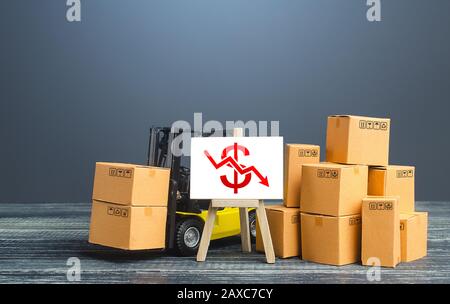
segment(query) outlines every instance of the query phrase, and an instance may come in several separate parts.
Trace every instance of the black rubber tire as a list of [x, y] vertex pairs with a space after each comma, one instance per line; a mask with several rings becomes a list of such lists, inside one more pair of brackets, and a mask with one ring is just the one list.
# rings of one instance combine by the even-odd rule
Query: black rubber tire
[[[251, 210], [250, 212], [249, 210], [249, 229], [251, 238], [251, 242], [254, 243], [256, 242], [256, 212], [255, 210]], [[255, 223], [252, 225], [253, 221]], [[253, 225], [253, 230], [252, 228]]]
[[[198, 249], [204, 225], [203, 221], [195, 218], [181, 218], [177, 224], [175, 233], [176, 251], [177, 255], [182, 256], [192, 256], [197, 254]], [[192, 227], [195, 228], [199, 231], [199, 239], [196, 245], [192, 247], [187, 246], [184, 240], [184, 236], [187, 230]]]

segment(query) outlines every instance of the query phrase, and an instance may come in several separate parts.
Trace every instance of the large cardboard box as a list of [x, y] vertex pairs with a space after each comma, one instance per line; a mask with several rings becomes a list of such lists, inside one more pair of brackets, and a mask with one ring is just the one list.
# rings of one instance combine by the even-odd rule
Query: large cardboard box
[[[273, 245], [275, 254], [277, 257], [284, 258], [300, 256], [301, 252], [300, 231], [300, 212], [298, 208], [289, 208], [277, 205], [275, 206], [266, 206], [266, 212]], [[264, 248], [261, 235], [259, 228], [259, 224], [257, 222], [256, 231], [257, 231], [256, 238], [256, 250], [260, 252], [264, 252]]]
[[119, 205], [93, 200], [89, 238], [89, 242], [96, 244], [117, 248], [130, 250], [159, 249], [165, 247], [165, 238], [167, 211], [167, 207], [136, 207]]
[[285, 148], [284, 190], [284, 205], [287, 207], [299, 207], [300, 203], [302, 172], [302, 165], [310, 163], [319, 163], [320, 157], [320, 146], [315, 145], [297, 144], [287, 144]]
[[354, 263], [360, 261], [361, 245], [361, 215], [354, 215], [338, 217], [326, 216], [301, 213], [301, 230], [302, 258], [305, 260], [319, 263], [335, 265], [342, 265]]
[[326, 161], [333, 162], [351, 164], [378, 165], [388, 165], [389, 151], [390, 119], [345, 115], [328, 116], [328, 121], [326, 141]]
[[[368, 197], [363, 200], [362, 213], [362, 264], [372, 266], [379, 263], [379, 266], [390, 267], [394, 267], [401, 261], [400, 248], [400, 224], [398, 198], [394, 197]], [[376, 261], [373, 259], [379, 259]]]
[[397, 166], [389, 165], [391, 166], [377, 167], [370, 167], [369, 172], [368, 195], [381, 196], [399, 196], [399, 211], [406, 213], [415, 211], [415, 167], [411, 166]]
[[97, 162], [96, 165], [93, 192], [93, 199], [96, 200], [125, 205], [140, 206], [167, 206], [170, 173], [170, 169], [165, 168], [153, 167], [130, 164]]
[[400, 229], [401, 251], [401, 262], [408, 262], [416, 260], [426, 256], [427, 254], [427, 236], [428, 216], [428, 212], [416, 212], [412, 213], [400, 213]]
[[361, 203], [363, 198], [367, 196], [368, 171], [368, 167], [363, 165], [347, 165], [328, 163], [322, 163], [318, 164], [307, 164], [303, 165], [303, 172], [301, 194], [301, 212], [334, 216], [343, 216], [357, 214], [361, 214]]

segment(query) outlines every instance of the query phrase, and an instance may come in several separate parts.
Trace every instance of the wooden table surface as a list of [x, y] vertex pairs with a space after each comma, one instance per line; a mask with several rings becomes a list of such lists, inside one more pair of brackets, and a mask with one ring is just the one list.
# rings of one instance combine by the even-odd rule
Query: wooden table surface
[[[297, 258], [285, 259], [277, 259], [275, 264], [271, 265], [265, 263], [264, 255], [259, 253], [240, 253], [240, 238], [234, 237], [212, 242], [206, 262], [197, 264], [194, 257], [176, 257], [164, 253], [146, 252], [128, 252], [92, 245], [87, 242], [90, 212], [90, 204], [84, 203], [2, 203], [0, 207], [0, 283], [67, 283], [67, 258], [74, 257], [79, 258], [81, 265], [81, 283], [364, 283], [368, 282], [366, 276], [368, 268], [357, 264], [337, 267], [305, 262]], [[381, 269], [381, 283], [450, 283], [449, 233], [450, 229], [450, 202], [417, 202], [417, 211], [429, 211], [429, 226], [428, 257], [414, 262], [401, 264], [395, 269]]]

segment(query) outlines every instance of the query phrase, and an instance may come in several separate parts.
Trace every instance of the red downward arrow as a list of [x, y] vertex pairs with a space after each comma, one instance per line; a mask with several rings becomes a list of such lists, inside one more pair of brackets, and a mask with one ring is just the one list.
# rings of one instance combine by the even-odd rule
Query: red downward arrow
[[235, 168], [238, 173], [242, 175], [247, 173], [253, 171], [258, 178], [260, 179], [259, 183], [265, 186], [269, 187], [268, 177], [267, 176], [265, 177], [253, 166], [242, 168], [232, 157], [228, 156], [218, 163], [217, 164], [207, 150], [203, 152], [210, 161], [215, 168], [218, 169], [225, 165], [230, 164]]

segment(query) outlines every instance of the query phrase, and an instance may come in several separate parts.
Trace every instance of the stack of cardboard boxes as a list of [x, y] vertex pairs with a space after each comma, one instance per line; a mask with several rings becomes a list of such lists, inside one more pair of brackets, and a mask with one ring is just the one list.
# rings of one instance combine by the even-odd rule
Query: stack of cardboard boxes
[[132, 250], [155, 249], [165, 248], [165, 240], [168, 192], [170, 173], [169, 169], [128, 164], [116, 163], [106, 163], [98, 162], [96, 166], [94, 182], [91, 221], [89, 240], [92, 243], [116, 248]]
[[[427, 250], [427, 236], [428, 216], [427, 212], [415, 212], [415, 197], [414, 193], [415, 183], [415, 168], [411, 166], [384, 166], [370, 168], [369, 175], [368, 197], [363, 202], [363, 235], [362, 262], [366, 265], [372, 265], [371, 258], [378, 257], [381, 266], [394, 267], [400, 262], [409, 262], [426, 256]], [[391, 227], [387, 232], [379, 232]]]
[[342, 265], [358, 262], [360, 257], [361, 213], [361, 201], [367, 194], [367, 183], [368, 171], [367, 166], [355, 165], [346, 165], [330, 163], [322, 163], [314, 165], [304, 165], [303, 170], [304, 179], [301, 193], [302, 197], [301, 204], [302, 256], [304, 260], [327, 264]]
[[[288, 144], [285, 146], [284, 173], [284, 206], [266, 206], [266, 212], [269, 224], [275, 255], [282, 258], [301, 256], [300, 214], [300, 202], [302, 179], [302, 166], [306, 164], [317, 164], [320, 160], [320, 147], [317, 145], [295, 144]], [[258, 227], [257, 226], [256, 251], [264, 252], [262, 241]]]
[[[414, 203], [414, 184], [415, 168], [410, 166], [388, 166], [389, 152], [390, 120], [386, 119], [344, 115], [328, 117], [326, 145], [326, 162], [319, 163], [319, 146], [286, 145], [285, 190], [284, 207], [267, 206], [270, 227], [276, 255], [280, 257], [301, 256], [304, 260], [333, 265], [343, 265], [362, 261], [364, 265], [377, 265], [393, 267], [400, 261], [411, 261], [425, 256], [427, 248], [427, 212], [415, 212]], [[291, 233], [285, 228], [294, 222], [287, 217], [270, 217], [274, 212], [297, 215], [296, 223], [301, 232]], [[307, 153], [316, 157], [307, 158], [301, 150], [318, 151]], [[286, 243], [291, 244], [292, 249], [286, 254]], [[257, 234], [257, 250], [262, 250]]]

